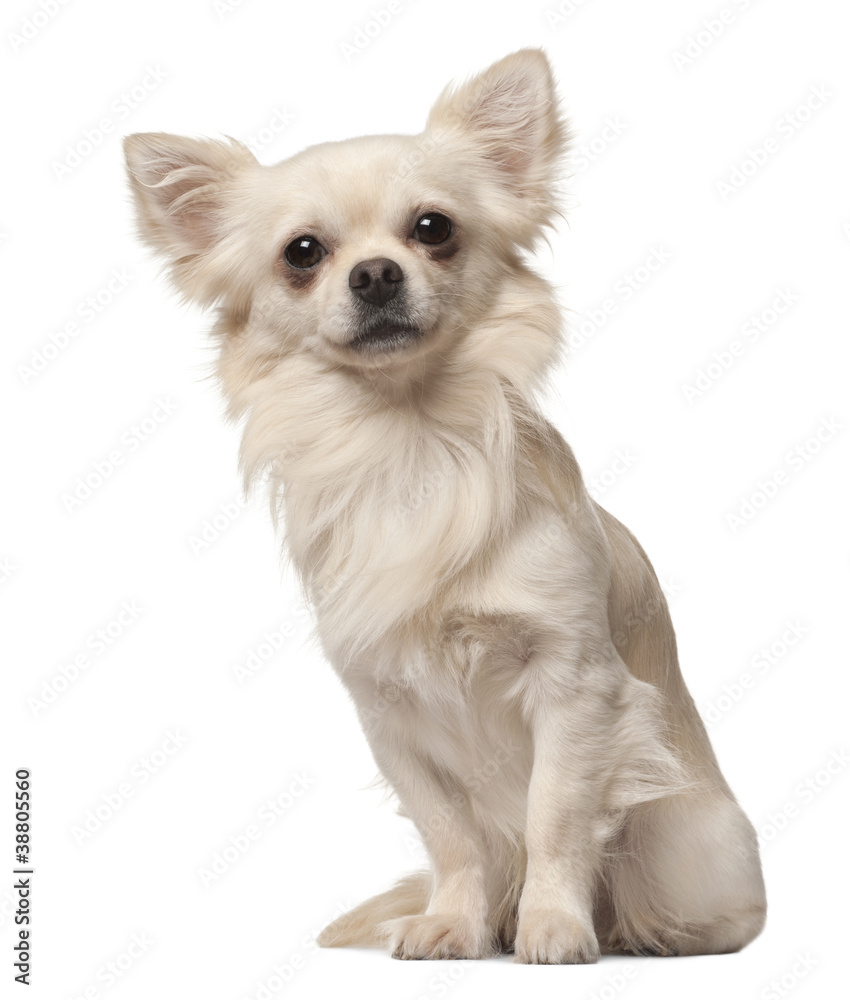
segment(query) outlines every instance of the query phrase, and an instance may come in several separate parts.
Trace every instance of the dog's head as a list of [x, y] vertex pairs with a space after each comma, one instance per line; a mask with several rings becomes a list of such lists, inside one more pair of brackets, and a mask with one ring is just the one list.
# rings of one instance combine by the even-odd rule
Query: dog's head
[[125, 139], [126, 156], [142, 238], [169, 261], [174, 280], [185, 297], [204, 304], [218, 303], [231, 315], [244, 317], [271, 352], [309, 351], [328, 362], [358, 369], [382, 367], [446, 349], [478, 324], [519, 267], [518, 251], [532, 246], [556, 213], [551, 182], [567, 136], [559, 115], [549, 63], [539, 50], [524, 50], [504, 58], [465, 85], [445, 90], [433, 107], [424, 132], [417, 136], [381, 135], [315, 145], [272, 167], [261, 166], [245, 146], [235, 141], [200, 140], [158, 133], [136, 134]]

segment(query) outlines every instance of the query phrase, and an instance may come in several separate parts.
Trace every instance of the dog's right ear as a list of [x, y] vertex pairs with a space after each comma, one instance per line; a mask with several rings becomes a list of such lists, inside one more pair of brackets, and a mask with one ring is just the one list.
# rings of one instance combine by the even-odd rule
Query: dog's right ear
[[139, 234], [145, 243], [168, 260], [173, 280], [185, 297], [208, 305], [224, 294], [222, 261], [218, 261], [222, 245], [232, 233], [229, 202], [243, 174], [260, 165], [248, 148], [235, 140], [196, 139], [163, 133], [139, 133], [124, 138], [125, 158], [135, 205]]

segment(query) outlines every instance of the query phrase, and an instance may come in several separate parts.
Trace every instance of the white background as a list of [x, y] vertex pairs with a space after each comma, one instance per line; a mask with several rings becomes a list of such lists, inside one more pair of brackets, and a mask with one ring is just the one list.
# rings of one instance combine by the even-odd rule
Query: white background
[[[0, 369], [3, 457], [0, 611], [3, 623], [2, 770], [0, 774], [0, 973], [4, 995], [25, 989], [13, 983], [13, 770], [31, 768], [34, 798], [33, 997], [67, 998], [347, 996], [358, 991], [395, 1000], [533, 995], [546, 998], [834, 996], [846, 980], [847, 604], [847, 271], [850, 254], [848, 14], [839, 0], [731, 2], [732, 23], [718, 21], [721, 2], [594, 0], [547, 4], [399, 0], [379, 32], [366, 26], [387, 3], [314, 3], [70, 0], [13, 2], [3, 9], [3, 361]], [[209, 372], [208, 315], [180, 305], [133, 235], [119, 136], [149, 130], [242, 137], [270, 164], [313, 142], [373, 132], [417, 132], [441, 87], [524, 45], [543, 46], [551, 56], [579, 143], [569, 217], [538, 262], [574, 313], [572, 358], [557, 374], [547, 411], [571, 442], [598, 497], [640, 537], [669, 593], [685, 673], [731, 785], [761, 833], [770, 912], [765, 933], [739, 955], [672, 960], [605, 958], [595, 967], [524, 968], [510, 962], [400, 963], [375, 950], [317, 950], [311, 936], [338, 911], [382, 889], [424, 860], [410, 826], [371, 783], [376, 771], [342, 686], [312, 646], [293, 578], [280, 571], [276, 540], [261, 497], [238, 509], [237, 442]], [[262, 833], [219, 878], [202, 875], [251, 825]], [[62, 499], [117, 450], [119, 462], [82, 503]], [[746, 350], [709, 374], [707, 389], [689, 400], [684, 389], [737, 339]], [[655, 248], [669, 258], [628, 300], [621, 290]], [[138, 610], [98, 654], [96, 633], [116, 620], [125, 601]], [[771, 326], [773, 300], [782, 293], [794, 302]], [[748, 340], [744, 324], [764, 313], [761, 336]], [[261, 664], [241, 683], [233, 667]], [[605, 299], [616, 308], [599, 323]]]

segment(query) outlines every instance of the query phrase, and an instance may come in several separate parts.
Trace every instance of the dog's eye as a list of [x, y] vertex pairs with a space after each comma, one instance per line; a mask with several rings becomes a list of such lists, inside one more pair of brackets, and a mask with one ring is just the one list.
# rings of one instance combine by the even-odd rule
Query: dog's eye
[[452, 222], [444, 215], [437, 213], [429, 213], [420, 217], [414, 228], [413, 234], [416, 239], [423, 243], [430, 244], [437, 244], [445, 242], [452, 233]]
[[308, 269], [314, 267], [325, 257], [327, 252], [323, 246], [313, 236], [301, 236], [290, 243], [284, 250], [284, 256], [288, 263], [294, 267], [301, 269]]

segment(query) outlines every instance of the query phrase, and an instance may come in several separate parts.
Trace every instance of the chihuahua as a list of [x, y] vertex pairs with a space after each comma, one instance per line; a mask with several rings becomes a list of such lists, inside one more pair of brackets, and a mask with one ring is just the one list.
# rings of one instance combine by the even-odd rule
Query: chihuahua
[[552, 287], [527, 265], [527, 256], [559, 214], [557, 175], [569, 142], [548, 60], [540, 50], [521, 50], [438, 97], [421, 135], [372, 135], [313, 146], [274, 166], [261, 166], [243, 143], [152, 133], [127, 136], [125, 153], [141, 238], [165, 259], [184, 298], [217, 309], [218, 373], [232, 418], [243, 422], [241, 461], [246, 485], [263, 480], [315, 618], [320, 645], [350, 693], [379, 770], [423, 838], [430, 865], [341, 916], [320, 933], [321, 946], [386, 945], [396, 959], [482, 958], [506, 950], [523, 963], [590, 963], [604, 950], [663, 956], [738, 951], [762, 930], [766, 900], [755, 833], [724, 779], [680, 670], [668, 608], [650, 561], [629, 531], [589, 497], [573, 452], [538, 407], [538, 389], [558, 357], [564, 329]]

